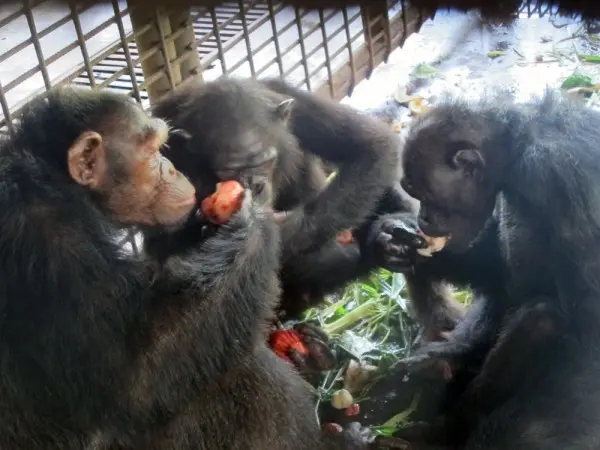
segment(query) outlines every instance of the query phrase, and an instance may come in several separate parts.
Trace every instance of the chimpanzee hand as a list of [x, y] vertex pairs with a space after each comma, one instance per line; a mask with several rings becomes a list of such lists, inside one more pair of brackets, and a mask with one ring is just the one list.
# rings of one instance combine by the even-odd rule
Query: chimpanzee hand
[[[336, 359], [329, 346], [329, 336], [318, 327], [305, 323], [300, 323], [293, 326], [294, 330], [300, 334], [309, 351], [308, 357], [305, 360], [305, 370], [312, 372], [320, 372], [332, 370], [335, 367]], [[295, 363], [294, 358], [291, 358]]]
[[272, 332], [269, 338], [269, 344], [278, 356], [294, 364], [301, 374], [308, 377], [319, 372], [331, 370], [335, 365], [335, 357], [331, 351], [328, 344], [328, 336], [317, 327], [304, 323], [294, 325], [293, 329], [278, 329]]
[[456, 301], [453, 297], [449, 296], [448, 298], [430, 302], [429, 309], [426, 314], [422, 314], [419, 318], [423, 326], [423, 330], [420, 339], [422, 343], [441, 341], [449, 341], [453, 331], [459, 323], [463, 320], [466, 313], [466, 309], [460, 302]]
[[394, 272], [402, 272], [410, 269], [414, 264], [417, 254], [416, 250], [427, 247], [427, 243], [418, 233], [417, 219], [412, 213], [396, 213], [381, 216], [372, 222], [366, 241], [361, 246], [361, 250], [368, 257], [372, 258], [377, 265]]
[[447, 341], [441, 342], [427, 342], [416, 351], [414, 355], [397, 362], [391, 369], [400, 376], [407, 374], [417, 374], [427, 378], [443, 380], [447, 382], [452, 379], [457, 370], [468, 369], [465, 365], [465, 356], [469, 354], [471, 347], [467, 344], [453, 338], [452, 332], [446, 333]]
[[359, 422], [350, 422], [343, 431], [340, 426], [336, 426], [340, 429], [333, 428], [329, 435], [328, 440], [336, 443], [331, 447], [342, 450], [370, 450], [374, 448], [373, 444], [375, 439], [368, 428], [364, 427]]

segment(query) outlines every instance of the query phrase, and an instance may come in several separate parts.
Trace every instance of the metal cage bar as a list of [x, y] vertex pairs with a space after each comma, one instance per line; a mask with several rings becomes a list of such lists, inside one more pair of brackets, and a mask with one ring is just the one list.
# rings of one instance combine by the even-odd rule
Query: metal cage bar
[[94, 89], [108, 89], [129, 95], [146, 107], [180, 85], [192, 80], [208, 81], [227, 75], [259, 77], [281, 76], [296, 85], [335, 99], [343, 98], [397, 47], [432, 14], [418, 11], [403, 0], [394, 1], [401, 4], [400, 12], [392, 18], [387, 0], [375, 0], [367, 7], [345, 7], [335, 10], [301, 10], [276, 0], [229, 0], [219, 6], [172, 9], [147, 7], [142, 0], [113, 0], [100, 6], [88, 0], [73, 0], [55, 6], [58, 10], [50, 10], [50, 0], [22, 0], [20, 5], [0, 15], [0, 29], [22, 23], [29, 32], [12, 39], [0, 52], [0, 63], [5, 69], [0, 76], [0, 132], [10, 134], [24, 102], [61, 84], [70, 83]]

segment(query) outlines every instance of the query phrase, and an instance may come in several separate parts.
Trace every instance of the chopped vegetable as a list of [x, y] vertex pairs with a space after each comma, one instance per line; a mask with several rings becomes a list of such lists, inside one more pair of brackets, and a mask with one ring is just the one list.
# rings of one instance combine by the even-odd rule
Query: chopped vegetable
[[336, 409], [340, 410], [344, 410], [349, 407], [353, 404], [353, 398], [350, 392], [345, 389], [340, 389], [333, 394], [331, 398], [331, 405]]
[[290, 350], [294, 350], [304, 355], [309, 355], [309, 349], [303, 341], [301, 335], [293, 329], [279, 329], [270, 334], [269, 344], [273, 351], [281, 358], [287, 361], [292, 362], [288, 355]]
[[216, 224], [222, 224], [227, 223], [234, 214], [240, 210], [243, 199], [244, 189], [240, 183], [231, 179], [230, 181], [221, 182], [216, 184], [216, 191], [208, 197], [202, 200], [201, 205], [201, 210], [208, 220]]

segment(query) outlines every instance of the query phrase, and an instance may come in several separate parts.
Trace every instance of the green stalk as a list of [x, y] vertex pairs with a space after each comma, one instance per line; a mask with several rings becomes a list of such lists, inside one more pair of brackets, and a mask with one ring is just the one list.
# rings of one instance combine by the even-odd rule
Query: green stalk
[[360, 305], [353, 310], [349, 312], [339, 319], [329, 324], [323, 325], [323, 330], [329, 335], [338, 334], [350, 327], [361, 319], [372, 316], [377, 313], [378, 305], [377, 299], [373, 298]]

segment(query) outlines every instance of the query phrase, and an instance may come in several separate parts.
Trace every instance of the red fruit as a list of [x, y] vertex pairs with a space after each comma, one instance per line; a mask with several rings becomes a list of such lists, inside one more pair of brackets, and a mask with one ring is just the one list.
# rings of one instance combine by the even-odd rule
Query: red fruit
[[244, 188], [240, 183], [234, 180], [222, 182], [216, 184], [216, 191], [211, 195], [202, 200], [200, 207], [203, 214], [212, 222], [216, 224], [223, 224], [229, 221], [232, 215], [240, 210], [243, 199]]
[[283, 359], [290, 361], [288, 355], [290, 350], [294, 350], [302, 354], [307, 355], [309, 354], [309, 349], [302, 340], [301, 335], [294, 330], [290, 329], [280, 329], [271, 333], [269, 340], [269, 345], [276, 354]]
[[339, 244], [344, 245], [348, 245], [352, 243], [353, 242], [353, 238], [352, 231], [350, 230], [344, 230], [337, 235], [336, 240]]
[[340, 425], [336, 423], [325, 423], [323, 427], [323, 431], [329, 434], [335, 434], [340, 433], [343, 431], [343, 427]]
[[345, 416], [349, 417], [353, 417], [359, 415], [360, 413], [360, 408], [359, 404], [355, 403], [345, 409], [344, 412]]

